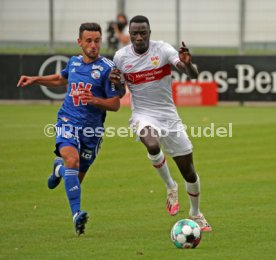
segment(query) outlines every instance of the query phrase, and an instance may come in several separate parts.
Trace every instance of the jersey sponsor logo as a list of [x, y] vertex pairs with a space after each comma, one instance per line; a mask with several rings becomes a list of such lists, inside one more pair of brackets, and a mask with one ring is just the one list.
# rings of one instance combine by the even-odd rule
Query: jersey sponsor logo
[[81, 66], [81, 63], [80, 62], [76, 62], [74, 61], [70, 64], [73, 66]]
[[162, 78], [171, 74], [171, 69], [169, 64], [167, 64], [162, 67], [144, 71], [131, 73], [125, 73], [124, 75], [125, 79], [131, 83], [136, 85], [139, 84], [150, 82], [158, 80], [161, 80]]
[[124, 68], [126, 69], [130, 69], [134, 66], [131, 64], [126, 65]]
[[83, 101], [79, 96], [81, 92], [85, 90], [89, 90], [90, 91], [92, 87], [92, 84], [88, 83], [84, 86], [84, 82], [79, 82], [77, 86], [77, 83], [72, 82], [71, 85], [71, 91], [69, 95], [70, 96], [72, 97], [74, 106], [79, 106], [81, 102], [82, 105], [87, 105], [87, 102]]
[[160, 60], [158, 56], [154, 56], [150, 58], [151, 60], [152, 65], [155, 67], [157, 67], [159, 65], [160, 61]]
[[92, 66], [92, 70], [96, 70], [103, 71], [104, 69], [102, 66], [93, 64]]
[[114, 83], [111, 83], [111, 90], [112, 92], [116, 91], [116, 87], [115, 87]]
[[92, 159], [92, 155], [93, 151], [92, 150], [84, 149], [81, 154], [81, 156], [83, 159], [88, 160]]
[[98, 70], [93, 70], [91, 73], [91, 77], [94, 79], [99, 79], [101, 75], [100, 71]]

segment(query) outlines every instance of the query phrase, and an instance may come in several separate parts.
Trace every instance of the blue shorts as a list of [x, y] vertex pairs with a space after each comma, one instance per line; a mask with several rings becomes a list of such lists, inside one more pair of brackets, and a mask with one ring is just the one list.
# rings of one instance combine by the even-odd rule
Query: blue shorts
[[76, 127], [67, 124], [66, 127], [62, 127], [62, 132], [61, 127], [58, 123], [56, 126], [56, 150], [54, 151], [57, 156], [60, 156], [60, 149], [65, 146], [70, 146], [74, 147], [78, 150], [79, 154], [80, 160], [79, 172], [86, 173], [93, 162], [95, 160], [102, 143], [102, 135], [89, 136], [85, 136], [81, 130], [76, 131]]

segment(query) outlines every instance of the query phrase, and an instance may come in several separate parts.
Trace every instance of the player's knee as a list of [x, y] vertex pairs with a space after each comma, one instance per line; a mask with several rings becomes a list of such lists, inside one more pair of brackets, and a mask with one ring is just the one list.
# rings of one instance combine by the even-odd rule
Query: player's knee
[[159, 154], [160, 152], [160, 146], [158, 142], [150, 142], [146, 144], [147, 149], [149, 154], [154, 155]]
[[72, 156], [65, 158], [65, 166], [68, 168], [72, 168], [79, 169], [79, 158], [76, 156]]
[[183, 169], [181, 169], [181, 172], [184, 178], [187, 182], [192, 183], [196, 182], [197, 178], [196, 172], [195, 171], [193, 167], [186, 167]]

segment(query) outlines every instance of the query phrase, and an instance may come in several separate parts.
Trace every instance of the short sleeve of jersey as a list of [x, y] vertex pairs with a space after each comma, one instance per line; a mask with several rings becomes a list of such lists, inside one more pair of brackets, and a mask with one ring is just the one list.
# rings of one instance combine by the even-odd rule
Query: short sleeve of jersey
[[70, 59], [67, 63], [66, 67], [61, 71], [61, 76], [64, 78], [68, 79], [69, 70], [69, 66], [71, 62], [72, 57], [71, 59], [70, 57]]
[[172, 65], [176, 66], [176, 64], [180, 61], [179, 58], [178, 52], [177, 52], [175, 48], [174, 48], [169, 44], [164, 42], [162, 48], [167, 55], [168, 60]]

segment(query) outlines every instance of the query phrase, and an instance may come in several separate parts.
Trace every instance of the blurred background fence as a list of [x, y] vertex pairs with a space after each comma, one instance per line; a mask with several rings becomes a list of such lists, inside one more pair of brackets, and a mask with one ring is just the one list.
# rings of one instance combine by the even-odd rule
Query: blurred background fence
[[[78, 54], [80, 50], [76, 43], [80, 24], [84, 22], [97, 22], [102, 26], [103, 34], [103, 44], [101, 53], [112, 59], [115, 50], [110, 47], [107, 40], [110, 35], [108, 30], [110, 23], [116, 21], [117, 13], [125, 13], [129, 19], [138, 14], [143, 14], [149, 18], [152, 32], [151, 39], [158, 40], [164, 40], [177, 48], [183, 39], [190, 48], [193, 55], [193, 61], [199, 68], [198, 82], [215, 82], [218, 86], [217, 91], [219, 101], [237, 101], [241, 103], [248, 101], [276, 101], [276, 0], [129, 0], [0, 0], [0, 79], [1, 83], [0, 100], [14, 99], [62, 99], [66, 90], [49, 90], [42, 86], [37, 89], [18, 90], [15, 86], [20, 75], [47, 75], [53, 73], [58, 73], [72, 54]], [[186, 82], [186, 75], [173, 70], [172, 74], [174, 81]], [[180, 92], [186, 94], [188, 99], [192, 99], [189, 90]]]
[[276, 0], [270, 0], [154, 0], [141, 0], [137, 1], [131, 0], [42, 0], [0, 0], [0, 45], [2, 49], [13, 46], [20, 48], [39, 46], [46, 47], [47, 51], [54, 52], [57, 47], [73, 47], [78, 36], [78, 30], [80, 23], [90, 21], [99, 22], [103, 29], [103, 42], [107, 47], [107, 30], [109, 22], [115, 20], [117, 13], [123, 12], [130, 18], [138, 14], [143, 14], [149, 18], [152, 31], [152, 39], [166, 41], [177, 47], [183, 39], [193, 49], [199, 50], [204, 49], [223, 49], [226, 55], [232, 48], [237, 53], [242, 54], [253, 48], [253, 53], [265, 50], [270, 53], [275, 53], [276, 45]]

